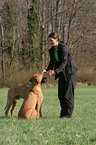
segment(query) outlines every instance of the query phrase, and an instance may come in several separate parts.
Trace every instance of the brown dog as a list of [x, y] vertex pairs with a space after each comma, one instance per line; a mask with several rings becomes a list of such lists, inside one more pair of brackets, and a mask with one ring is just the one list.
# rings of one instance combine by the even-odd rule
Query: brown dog
[[35, 119], [37, 118], [38, 120], [39, 116], [39, 112], [41, 107], [41, 104], [43, 100], [43, 96], [41, 90], [41, 81], [43, 77], [43, 72], [40, 72], [42, 73], [36, 74], [29, 80], [32, 82], [32, 90], [28, 95], [28, 96], [24, 101], [20, 109], [18, 114], [18, 118], [29, 119]]
[[28, 94], [30, 91], [30, 87], [32, 87], [32, 86], [31, 82], [29, 86], [24, 85], [18, 86], [13, 86], [13, 87], [9, 89], [7, 96], [7, 101], [5, 109], [5, 116], [7, 117], [8, 116], [8, 112], [9, 112], [11, 105], [12, 107], [11, 111], [11, 115], [13, 118], [13, 113], [18, 101], [18, 99], [22, 98], [25, 99], [27, 98]]
[[[33, 84], [32, 79], [32, 78], [28, 81], [30, 81], [28, 85], [14, 86], [9, 89], [7, 96], [7, 101], [5, 109], [5, 115], [7, 118], [8, 114], [8, 113], [12, 105], [11, 114], [12, 118], [13, 116], [14, 110], [17, 104], [19, 98], [20, 99], [21, 98], [26, 99], [27, 98], [30, 91], [32, 91], [32, 86], [33, 88], [32, 82]], [[42, 83], [46, 83], [47, 79], [45, 78], [43, 78], [41, 82]], [[40, 117], [42, 117], [42, 113], [40, 108]]]

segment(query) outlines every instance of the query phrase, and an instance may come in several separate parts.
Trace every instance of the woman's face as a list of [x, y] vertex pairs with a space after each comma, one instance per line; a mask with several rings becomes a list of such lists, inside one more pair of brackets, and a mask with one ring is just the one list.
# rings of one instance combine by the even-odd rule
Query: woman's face
[[57, 46], [58, 44], [58, 43], [57, 39], [55, 39], [51, 37], [47, 38], [49, 39], [49, 43], [53, 46]]

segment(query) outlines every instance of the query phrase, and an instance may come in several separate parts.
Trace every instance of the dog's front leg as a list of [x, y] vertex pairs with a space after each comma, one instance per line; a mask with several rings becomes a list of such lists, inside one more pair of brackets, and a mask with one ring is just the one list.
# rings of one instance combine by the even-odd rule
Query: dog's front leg
[[39, 112], [41, 107], [41, 103], [40, 101], [37, 105], [37, 119], [39, 119]]
[[40, 111], [39, 111], [41, 119], [42, 117], [42, 105], [41, 103]]
[[42, 92], [39, 92], [38, 96], [37, 97], [37, 110], [36, 108], [37, 112], [37, 119], [39, 119], [39, 114], [41, 106], [43, 100], [43, 96]]

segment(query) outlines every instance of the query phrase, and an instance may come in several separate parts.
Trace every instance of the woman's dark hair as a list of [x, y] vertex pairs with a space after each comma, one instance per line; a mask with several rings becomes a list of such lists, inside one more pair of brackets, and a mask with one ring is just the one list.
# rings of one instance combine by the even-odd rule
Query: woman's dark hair
[[53, 32], [49, 34], [48, 37], [49, 38], [50, 37], [58, 40], [59, 42], [59, 38], [57, 34], [58, 33]]

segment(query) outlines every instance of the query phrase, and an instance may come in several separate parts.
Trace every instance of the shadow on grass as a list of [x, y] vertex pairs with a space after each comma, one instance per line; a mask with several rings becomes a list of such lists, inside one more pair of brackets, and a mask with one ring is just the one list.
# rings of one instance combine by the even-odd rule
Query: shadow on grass
[[15, 118], [13, 119], [18, 119], [17, 116], [14, 116], [13, 118], [9, 116], [8, 117], [2, 116], [0, 116], [0, 120], [5, 120], [6, 118], [6, 120], [11, 119]]
[[[64, 120], [62, 119], [67, 119], [70, 120], [68, 119], [74, 120], [75, 118], [74, 117], [70, 118], [65, 118], [67, 117], [61, 118], [58, 116], [44, 116], [42, 117], [43, 118], [39, 117], [40, 120], [50, 120], [59, 119]], [[14, 120], [12, 119], [17, 120], [24, 120], [22, 119], [18, 119], [18, 117], [17, 116], [13, 116], [13, 118], [10, 116], [6, 117], [4, 116], [0, 116], [0, 121], [3, 120]], [[36, 118], [36, 120], [37, 120], [37, 119]]]
[[4, 116], [0, 116], [0, 120], [5, 119], [7, 118]]
[[92, 138], [89, 140], [92, 142], [96, 142], [96, 137]]
[[70, 120], [68, 119], [75, 120], [75, 117], [71, 117], [71, 118], [64, 117], [60, 118], [59, 116], [43, 116], [45, 117], [40, 118], [45, 120], [50, 119], [59, 119], [64, 120], [62, 119], [67, 119]]

